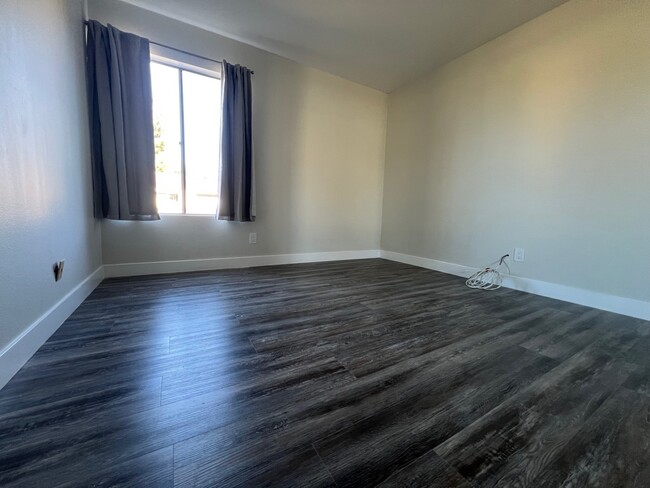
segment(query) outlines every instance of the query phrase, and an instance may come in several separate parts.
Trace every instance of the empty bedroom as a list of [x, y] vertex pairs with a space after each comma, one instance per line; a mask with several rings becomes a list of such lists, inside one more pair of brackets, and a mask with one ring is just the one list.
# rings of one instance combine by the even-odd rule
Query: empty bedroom
[[649, 487], [650, 479], [650, 0], [1, 0], [0, 11], [0, 487], [98, 487], [413, 487]]

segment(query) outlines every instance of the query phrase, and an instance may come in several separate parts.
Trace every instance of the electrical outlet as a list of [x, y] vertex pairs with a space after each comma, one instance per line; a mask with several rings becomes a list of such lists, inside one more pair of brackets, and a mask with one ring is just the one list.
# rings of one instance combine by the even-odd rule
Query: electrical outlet
[[54, 264], [53, 268], [55, 280], [57, 282], [61, 279], [63, 274], [65, 260], [61, 260]]
[[517, 262], [524, 262], [525, 260], [525, 249], [523, 248], [515, 248], [514, 253], [514, 261]]
[[257, 242], [257, 234], [255, 233], [249, 233], [249, 244], [256, 244]]

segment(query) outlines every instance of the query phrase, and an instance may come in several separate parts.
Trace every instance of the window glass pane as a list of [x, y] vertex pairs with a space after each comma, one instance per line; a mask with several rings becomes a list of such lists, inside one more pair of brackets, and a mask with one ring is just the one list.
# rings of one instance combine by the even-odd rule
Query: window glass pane
[[216, 214], [218, 202], [220, 137], [221, 99], [221, 80], [183, 70], [183, 95], [184, 117], [186, 192], [186, 212], [190, 214]]
[[179, 82], [179, 69], [152, 62], [151, 66], [155, 151], [157, 204], [159, 213], [182, 213], [181, 145]]

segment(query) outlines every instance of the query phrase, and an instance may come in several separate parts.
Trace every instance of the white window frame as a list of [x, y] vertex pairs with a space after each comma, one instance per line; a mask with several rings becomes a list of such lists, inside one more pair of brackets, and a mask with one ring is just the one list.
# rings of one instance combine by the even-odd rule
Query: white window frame
[[[212, 62], [175, 52], [167, 48], [156, 46], [155, 52], [153, 44], [151, 47], [150, 60], [151, 62], [167, 66], [178, 69], [179, 83], [180, 123], [181, 166], [182, 212], [178, 213], [162, 213], [162, 215], [173, 216], [212, 217], [214, 214], [197, 214], [187, 213], [186, 202], [186, 193], [185, 142], [184, 117], [183, 82], [182, 75], [183, 71], [191, 72], [197, 74], [221, 80], [221, 63]], [[179, 58], [191, 58], [192, 63], [187, 62]], [[178, 55], [170, 58], [168, 53], [174, 53]], [[162, 51], [166, 55], [157, 54]], [[219, 188], [217, 188], [217, 195], [219, 195]]]

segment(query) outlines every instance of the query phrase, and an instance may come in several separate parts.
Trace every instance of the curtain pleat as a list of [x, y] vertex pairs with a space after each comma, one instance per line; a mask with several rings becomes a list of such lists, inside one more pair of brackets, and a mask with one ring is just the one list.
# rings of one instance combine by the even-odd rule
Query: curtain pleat
[[240, 65], [231, 65], [224, 60], [222, 75], [222, 101], [220, 201], [218, 219], [238, 222], [254, 221], [256, 216], [254, 163], [253, 158], [252, 129], [252, 71]]
[[117, 220], [158, 220], [155, 186], [155, 164], [149, 43], [147, 39], [120, 31], [110, 25], [106, 26], [91, 20], [88, 24], [86, 52], [89, 109], [94, 196], [94, 211], [96, 217]]

